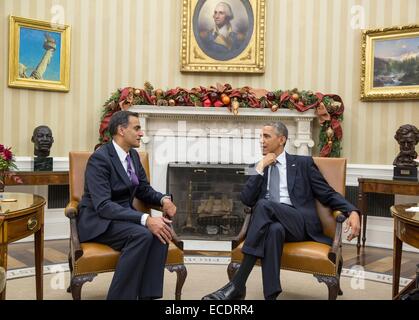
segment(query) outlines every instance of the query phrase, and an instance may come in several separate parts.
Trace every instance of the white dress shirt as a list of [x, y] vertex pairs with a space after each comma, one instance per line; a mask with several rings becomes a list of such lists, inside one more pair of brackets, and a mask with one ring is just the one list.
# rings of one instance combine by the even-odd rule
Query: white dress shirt
[[[112, 142], [114, 146], [117, 153], [118, 157], [122, 164], [126, 172], [128, 177], [130, 178], [130, 177], [127, 170], [128, 164], [126, 157], [127, 158], [128, 153], [123, 150], [113, 139]], [[141, 217], [141, 224], [145, 226], [146, 226], [146, 221], [150, 214], [144, 213], [143, 214]], [[133, 168], [133, 163], [132, 166]]]
[[[287, 205], [292, 205], [292, 203], [290, 199], [287, 184], [287, 178], [286, 157], [286, 153], [284, 150], [277, 158], [277, 160], [276, 165], [279, 171], [279, 184], [280, 184], [279, 188], [280, 192], [280, 203], [289, 204]], [[270, 166], [268, 169], [268, 186], [269, 184], [270, 172], [271, 168]], [[258, 171], [259, 174], [263, 176], [263, 171], [261, 172]]]

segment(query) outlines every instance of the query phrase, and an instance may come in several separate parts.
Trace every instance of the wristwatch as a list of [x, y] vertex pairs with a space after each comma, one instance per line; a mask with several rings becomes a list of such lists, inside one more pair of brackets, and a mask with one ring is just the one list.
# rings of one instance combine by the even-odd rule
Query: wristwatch
[[173, 203], [173, 198], [172, 194], [168, 194], [170, 195], [165, 195], [161, 198], [160, 203], [162, 207], [163, 205], [163, 200], [166, 199], [170, 199]]

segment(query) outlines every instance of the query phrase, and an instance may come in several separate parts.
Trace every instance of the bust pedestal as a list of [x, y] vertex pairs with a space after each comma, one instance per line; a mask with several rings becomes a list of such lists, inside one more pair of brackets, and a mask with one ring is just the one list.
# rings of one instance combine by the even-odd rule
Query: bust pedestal
[[395, 166], [394, 168], [393, 175], [393, 179], [396, 180], [401, 180], [418, 181], [418, 176], [417, 171], [418, 171], [417, 167], [411, 166]]
[[52, 171], [53, 169], [53, 158], [51, 157], [35, 157], [34, 160], [34, 171]]

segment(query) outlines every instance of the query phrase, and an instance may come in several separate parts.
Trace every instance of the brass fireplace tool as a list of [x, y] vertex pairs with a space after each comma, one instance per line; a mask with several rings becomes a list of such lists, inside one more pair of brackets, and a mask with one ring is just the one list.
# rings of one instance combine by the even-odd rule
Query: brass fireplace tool
[[190, 179], [189, 183], [189, 187], [188, 192], [189, 192], [188, 197], [187, 214], [186, 221], [186, 225], [182, 227], [182, 231], [185, 232], [189, 232], [193, 233], [196, 232], [196, 228], [192, 225], [192, 182]]

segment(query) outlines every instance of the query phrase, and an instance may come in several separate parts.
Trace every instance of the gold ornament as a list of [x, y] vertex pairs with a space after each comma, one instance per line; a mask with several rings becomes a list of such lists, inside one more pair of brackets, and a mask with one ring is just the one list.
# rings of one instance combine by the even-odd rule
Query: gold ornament
[[163, 91], [160, 89], [156, 89], [155, 91], [155, 95], [159, 98], [163, 95]]
[[237, 98], [234, 98], [232, 103], [231, 104], [233, 109], [233, 113], [234, 115], [238, 115], [238, 111], [239, 107], [240, 106], [238, 101]]
[[326, 131], [326, 135], [328, 140], [328, 144], [332, 144], [333, 142], [334, 132], [332, 128], [330, 126]]
[[160, 106], [168, 106], [168, 102], [166, 100], [162, 99], [158, 99], [157, 101], [157, 105]]

